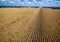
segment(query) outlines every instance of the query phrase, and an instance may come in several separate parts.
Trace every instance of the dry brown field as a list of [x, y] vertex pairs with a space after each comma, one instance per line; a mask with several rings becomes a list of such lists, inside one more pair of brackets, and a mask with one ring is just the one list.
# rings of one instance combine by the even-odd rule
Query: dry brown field
[[60, 42], [60, 10], [56, 9], [42, 8], [0, 8], [0, 42]]

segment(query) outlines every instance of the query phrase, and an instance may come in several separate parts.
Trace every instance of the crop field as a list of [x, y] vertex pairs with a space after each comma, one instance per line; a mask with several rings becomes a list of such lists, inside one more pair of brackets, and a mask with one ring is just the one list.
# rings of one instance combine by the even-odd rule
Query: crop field
[[55, 11], [55, 9], [43, 8], [0, 8], [0, 42], [60, 42], [60, 10], [56, 9]]

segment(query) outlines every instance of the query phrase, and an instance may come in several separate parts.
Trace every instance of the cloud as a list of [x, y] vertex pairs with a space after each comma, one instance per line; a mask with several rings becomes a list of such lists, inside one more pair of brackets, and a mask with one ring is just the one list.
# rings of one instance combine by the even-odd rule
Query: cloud
[[28, 1], [27, 4], [31, 4], [33, 3]]
[[52, 0], [48, 0], [46, 1], [44, 0], [42, 4], [44, 7], [56, 7], [60, 6], [59, 4], [60, 2], [59, 2]]
[[14, 4], [16, 2], [12, 1], [7, 1], [10, 3]]
[[6, 2], [6, 0], [2, 0], [0, 1]]
[[29, 5], [34, 4], [32, 2], [28, 1], [26, 2], [24, 2], [24, 4]]
[[[39, 0], [39, 2], [35, 0], [32, 0], [32, 2], [27, 0], [26, 0], [23, 2], [20, 1], [22, 0], [0, 0], [2, 2], [5, 2], [6, 5], [10, 5], [8, 4], [13, 5], [11, 4], [19, 6], [21, 5], [22, 6], [40, 6], [44, 7], [42, 6], [49, 7], [55, 7], [59, 6], [60, 8], [60, 2], [55, 1], [51, 0], [44, 0], [40, 2]], [[5, 3], [3, 3], [3, 4], [4, 4]]]
[[32, 1], [36, 3], [38, 1], [34, 0]]
[[22, 5], [24, 5], [24, 2], [21, 2]]

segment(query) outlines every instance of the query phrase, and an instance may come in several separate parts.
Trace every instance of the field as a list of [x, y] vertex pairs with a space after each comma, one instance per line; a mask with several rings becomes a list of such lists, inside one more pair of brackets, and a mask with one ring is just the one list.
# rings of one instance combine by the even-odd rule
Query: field
[[60, 42], [60, 10], [56, 10], [58, 9], [54, 10], [56, 9], [42, 8], [0, 8], [0, 42]]

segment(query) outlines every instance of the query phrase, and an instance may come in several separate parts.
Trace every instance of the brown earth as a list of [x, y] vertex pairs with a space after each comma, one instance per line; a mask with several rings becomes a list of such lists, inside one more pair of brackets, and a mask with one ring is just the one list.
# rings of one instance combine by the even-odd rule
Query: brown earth
[[0, 42], [60, 42], [60, 10], [51, 9], [47, 8], [0, 8]]

